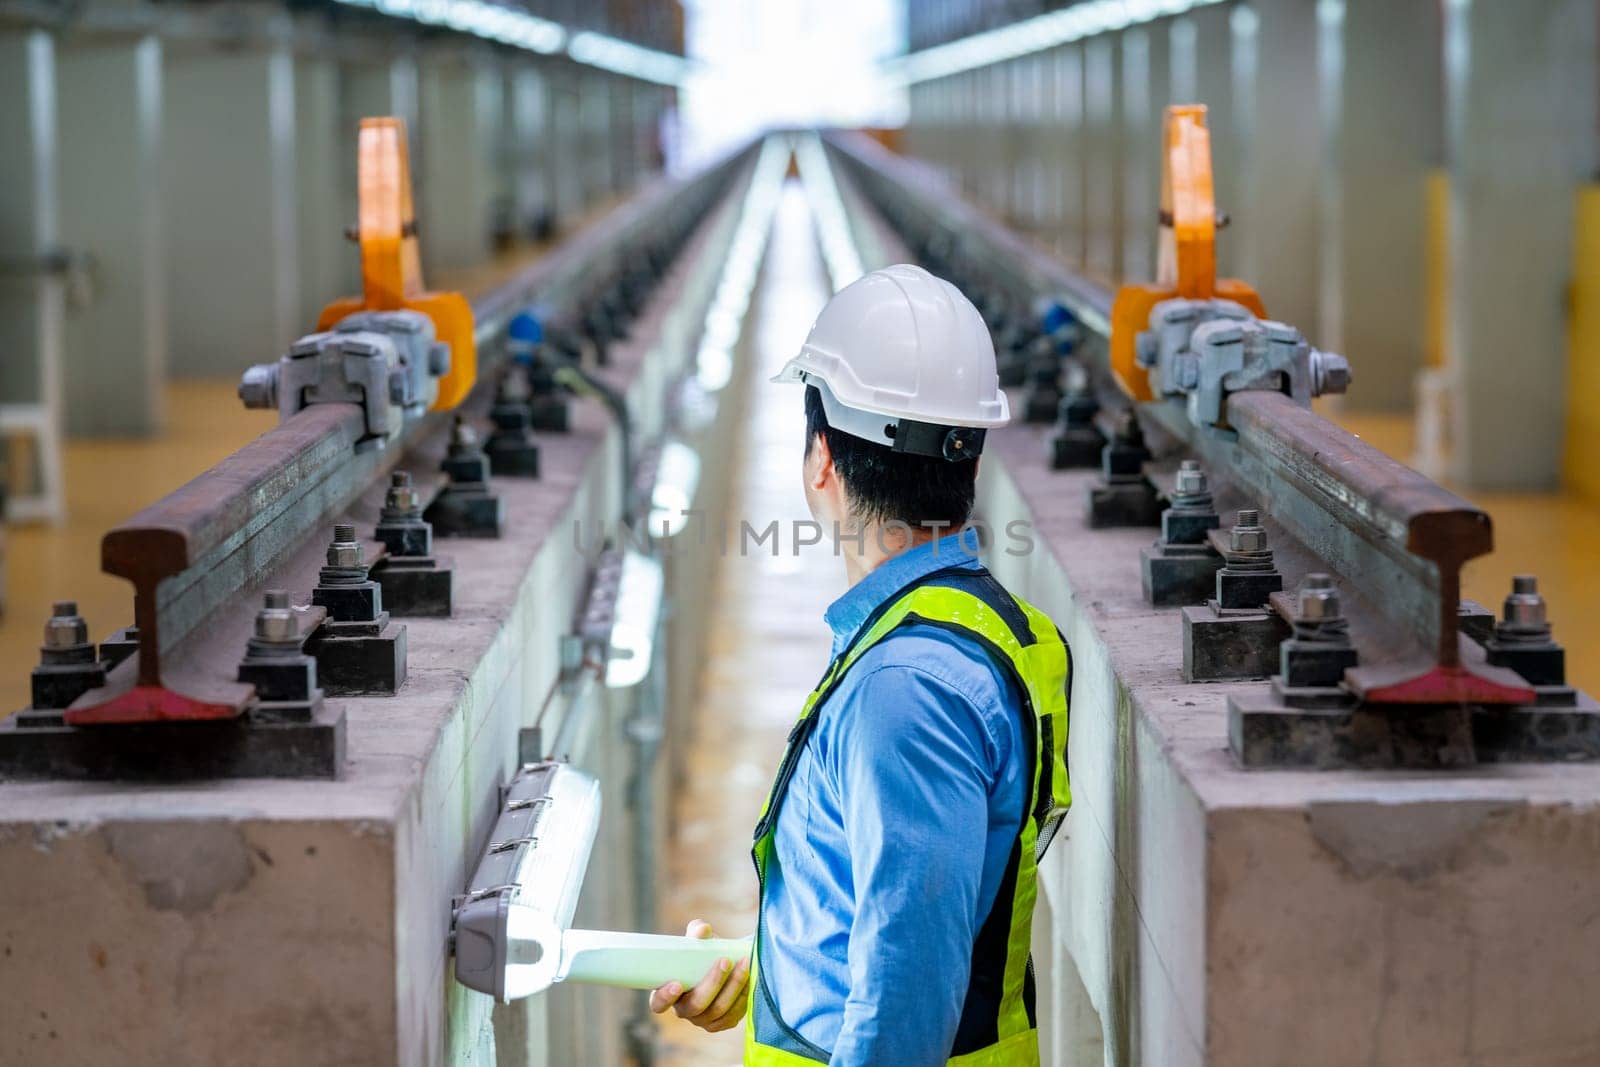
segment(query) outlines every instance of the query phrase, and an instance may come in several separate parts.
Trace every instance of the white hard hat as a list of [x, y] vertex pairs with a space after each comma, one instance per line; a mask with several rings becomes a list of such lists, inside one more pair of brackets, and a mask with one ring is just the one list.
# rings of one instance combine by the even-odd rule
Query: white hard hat
[[898, 451], [960, 459], [975, 457], [982, 447], [984, 431], [1009, 422], [1008, 400], [999, 387], [993, 342], [980, 313], [955, 286], [914, 265], [900, 264], [867, 274], [835, 294], [820, 313], [800, 351], [772, 381], [801, 381], [819, 388], [830, 426]]

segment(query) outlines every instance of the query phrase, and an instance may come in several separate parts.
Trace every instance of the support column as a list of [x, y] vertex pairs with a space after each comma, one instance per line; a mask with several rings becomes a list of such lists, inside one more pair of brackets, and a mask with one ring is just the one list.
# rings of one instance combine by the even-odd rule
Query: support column
[[1103, 34], [1088, 41], [1085, 46], [1084, 87], [1084, 108], [1086, 135], [1086, 236], [1085, 263], [1088, 274], [1112, 284], [1121, 279], [1122, 179], [1120, 164], [1120, 74], [1121, 43], [1119, 35]]
[[[1241, 191], [1248, 155], [1241, 152], [1235, 104], [1234, 72], [1239, 58], [1234, 55], [1229, 7], [1218, 5], [1195, 10], [1169, 24], [1171, 103], [1203, 103], [1206, 107], [1213, 156], [1214, 194], [1218, 208], [1238, 220], [1242, 213]], [[1222, 230], [1217, 239], [1218, 270], [1222, 275], [1239, 275], [1240, 228]]]
[[338, 297], [355, 294], [361, 290], [358, 246], [344, 238], [344, 228], [356, 224], [356, 215], [346, 213], [346, 204], [353, 204], [354, 174], [352, 166], [349, 190], [345, 185], [347, 169], [342, 157], [356, 158], [358, 123], [346, 125], [342, 116], [339, 69], [335, 60], [323, 54], [297, 56], [295, 89], [297, 125], [298, 224], [300, 288], [300, 330], [310, 332], [325, 304]]
[[516, 65], [511, 77], [509, 119], [511, 129], [508, 149], [513, 175], [513, 212], [516, 226], [525, 235], [539, 239], [548, 234], [553, 224], [548, 156], [553, 150], [548, 122], [550, 108], [546, 83], [540, 69], [530, 61]]
[[8, 146], [0, 155], [0, 265], [0, 341], [7, 356], [0, 358], [0, 404], [45, 404], [53, 382], [59, 380], [64, 285], [61, 273], [45, 270], [47, 258], [62, 250], [57, 197], [58, 177], [56, 48], [50, 35], [42, 31], [0, 33], [0, 97], [8, 102], [0, 111], [0, 143]]
[[451, 50], [425, 57], [421, 71], [421, 118], [419, 196], [419, 227], [426, 230], [422, 242], [425, 272], [471, 268], [482, 264], [491, 256], [494, 225], [494, 161], [502, 88], [492, 57], [477, 49]]
[[168, 253], [169, 314], [172, 372], [180, 377], [233, 379], [251, 364], [276, 358], [302, 330], [299, 280], [301, 263], [298, 248], [294, 59], [286, 39], [221, 51], [198, 45], [190, 52], [170, 44], [165, 51], [163, 96], [167, 115], [163, 184]]
[[634, 188], [637, 181], [637, 152], [635, 130], [632, 120], [635, 83], [630, 80], [618, 78], [611, 83], [609, 127], [609, 143], [611, 150], [611, 187], [617, 194], [626, 194]]
[[[160, 181], [162, 140], [161, 43], [154, 36], [138, 38], [89, 38], [74, 40], [58, 50], [60, 126], [60, 191], [63, 245], [93, 258], [92, 283], [68, 311], [64, 332], [63, 416], [68, 434], [84, 436], [141, 436], [158, 432], [163, 422], [168, 333]], [[105, 116], [114, 110], [119, 120], [109, 123]]]
[[[66, 281], [64, 273], [48, 268], [49, 258], [62, 251], [56, 190], [58, 179], [57, 141], [56, 50], [52, 37], [43, 31], [0, 32], [0, 145], [0, 256], [0, 414], [0, 433], [27, 438], [31, 447], [0, 449], [0, 474], [9, 491], [2, 519], [60, 519], [62, 506], [59, 449], [63, 314]], [[0, 605], [4, 600], [4, 576], [0, 573]]]
[[615, 191], [612, 186], [611, 148], [609, 133], [611, 117], [611, 88], [609, 75], [585, 73], [580, 76], [581, 143], [583, 174], [583, 207], [588, 209], [609, 198]]
[[1081, 267], [1084, 262], [1086, 242], [1086, 139], [1084, 133], [1084, 86], [1082, 45], [1072, 44], [1063, 47], [1055, 53], [1057, 80], [1059, 164], [1055, 179], [1059, 184], [1061, 208], [1061, 225], [1057, 242], [1058, 252], [1069, 265]]
[[[1218, 203], [1235, 221], [1236, 273], [1258, 289], [1271, 317], [1297, 327], [1317, 343], [1320, 215], [1319, 170], [1321, 165], [1317, 71], [1317, 5], [1307, 0], [1262, 0], [1258, 4], [1236, 6], [1230, 14], [1233, 42], [1238, 155], [1232, 162], [1243, 178], [1238, 201]], [[1201, 41], [1202, 65], [1209, 54]]]
[[552, 184], [557, 225], [562, 228], [573, 225], [583, 212], [585, 203], [583, 187], [581, 128], [575, 72], [568, 70], [552, 76], [550, 98], [552, 113], [549, 127], [553, 133], [553, 151], [549, 157], [552, 170]]
[[1429, 168], [1439, 163], [1443, 130], [1440, 32], [1437, 0], [1320, 0], [1319, 43], [1324, 154], [1318, 344], [1347, 355], [1355, 376], [1347, 401], [1351, 409], [1399, 411], [1412, 407], [1414, 378], [1422, 363], [1426, 332], [1426, 184]]
[[1526, 0], [1513, 4], [1487, 0], [1453, 0], [1444, 8], [1448, 154], [1452, 164], [1449, 343], [1457, 381], [1454, 426], [1456, 475], [1471, 488], [1504, 490], [1554, 487], [1560, 470], [1566, 379], [1566, 288], [1571, 262], [1571, 236], [1577, 187], [1595, 168], [1597, 10], [1591, 0]]
[[1121, 236], [1123, 278], [1130, 282], [1154, 281], [1162, 159], [1162, 117], [1170, 96], [1169, 35], [1164, 25], [1131, 28], [1122, 34], [1122, 133], [1120, 147], [1123, 201]]

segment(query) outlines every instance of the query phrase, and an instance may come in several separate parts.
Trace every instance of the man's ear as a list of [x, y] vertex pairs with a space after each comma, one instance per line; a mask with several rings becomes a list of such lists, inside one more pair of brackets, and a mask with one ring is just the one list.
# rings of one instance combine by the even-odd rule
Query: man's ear
[[837, 474], [825, 434], [819, 433], [813, 437], [811, 452], [805, 465], [807, 484], [812, 491], [821, 492], [833, 481], [837, 479]]

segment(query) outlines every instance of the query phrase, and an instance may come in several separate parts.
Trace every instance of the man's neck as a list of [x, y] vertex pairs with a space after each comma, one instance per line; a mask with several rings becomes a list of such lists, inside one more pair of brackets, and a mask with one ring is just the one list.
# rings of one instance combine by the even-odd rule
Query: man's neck
[[848, 585], [852, 587], [885, 562], [911, 549], [935, 540], [938, 536], [935, 531], [924, 527], [908, 527], [903, 524], [886, 525], [874, 522], [866, 525], [857, 544], [853, 535], [839, 542], [846, 568]]

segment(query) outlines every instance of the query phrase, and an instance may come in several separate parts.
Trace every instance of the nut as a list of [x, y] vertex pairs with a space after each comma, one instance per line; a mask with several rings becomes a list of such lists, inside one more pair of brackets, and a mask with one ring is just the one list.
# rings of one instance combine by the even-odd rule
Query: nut
[[49, 649], [59, 649], [82, 645], [88, 642], [87, 622], [80, 616], [75, 602], [65, 601], [53, 603], [52, 615], [45, 624], [43, 634], [43, 646]]
[[1504, 601], [1503, 608], [1504, 623], [1516, 629], [1541, 630], [1548, 628], [1546, 603], [1538, 591], [1536, 575], [1518, 575], [1513, 578], [1513, 590]]
[[1346, 358], [1335, 353], [1312, 350], [1311, 359], [1313, 375], [1313, 390], [1315, 395], [1322, 395], [1331, 393], [1342, 394], [1346, 392], [1352, 380], [1351, 368]]
[[387, 492], [383, 511], [388, 512], [408, 514], [419, 511], [421, 507], [421, 493], [413, 486], [409, 471], [394, 471], [391, 477], [391, 485]]
[[277, 406], [277, 383], [278, 369], [276, 364], [257, 364], [248, 368], [242, 377], [237, 389], [237, 394], [247, 409], [271, 409]]
[[355, 530], [353, 524], [336, 524], [333, 539], [327, 551], [327, 566], [350, 569], [359, 568], [364, 565], [364, 552], [362, 546], [355, 538]]
[[288, 592], [283, 590], [268, 590], [264, 596], [264, 606], [257, 614], [255, 622], [255, 635], [260, 640], [273, 643], [299, 643], [299, 626], [290, 607]]
[[1197, 460], [1183, 460], [1177, 473], [1176, 484], [1176, 493], [1187, 496], [1197, 496], [1208, 493], [1208, 482], [1205, 474]]
[[1299, 593], [1298, 604], [1298, 618], [1307, 621], [1324, 621], [1342, 617], [1342, 606], [1338, 592], [1335, 588], [1331, 576], [1321, 573], [1307, 574]]
[[1268, 548], [1267, 532], [1259, 523], [1259, 512], [1255, 509], [1241, 509], [1237, 514], [1236, 522], [1230, 532], [1230, 549], [1235, 552], [1244, 553], [1254, 553], [1265, 552]]

